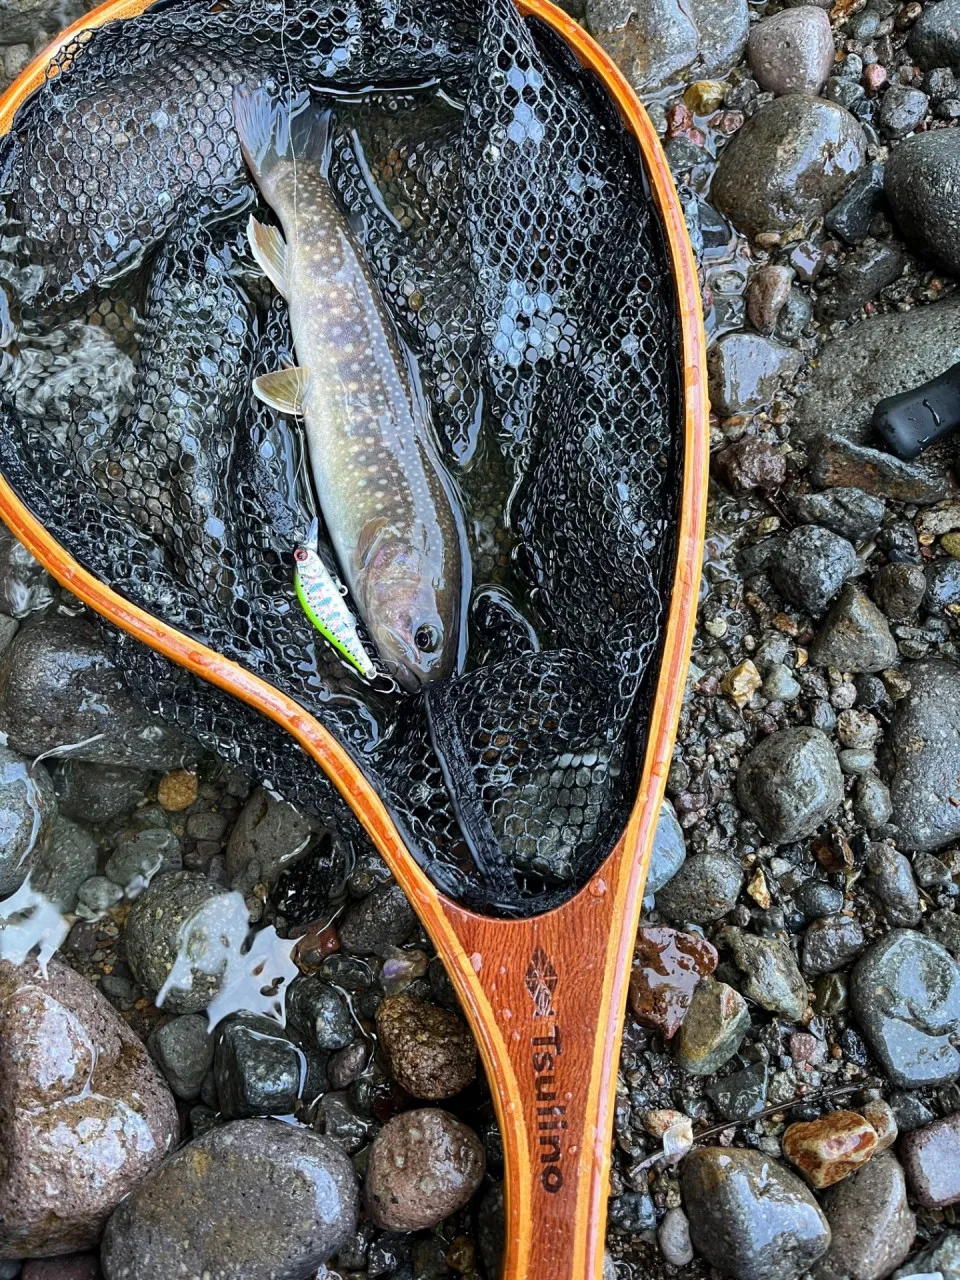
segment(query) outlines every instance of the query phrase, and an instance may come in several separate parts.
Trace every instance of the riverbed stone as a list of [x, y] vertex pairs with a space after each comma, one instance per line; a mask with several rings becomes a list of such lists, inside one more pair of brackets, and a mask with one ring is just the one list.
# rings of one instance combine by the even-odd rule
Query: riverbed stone
[[701, 1076], [712, 1074], [736, 1053], [750, 1025], [750, 1014], [745, 1000], [733, 987], [710, 978], [704, 978], [697, 986], [675, 1041], [678, 1065], [689, 1074]]
[[351, 1044], [356, 1034], [356, 1025], [340, 992], [316, 974], [297, 977], [291, 985], [286, 1000], [287, 1017], [291, 1024], [299, 1030], [309, 1044], [322, 1051], [340, 1050]]
[[452, 1097], [468, 1085], [476, 1076], [476, 1047], [470, 1031], [458, 1014], [418, 1000], [407, 992], [383, 999], [377, 1008], [376, 1024], [379, 1041], [389, 1063], [390, 1075], [415, 1098], [432, 1101]]
[[941, 3], [925, 6], [918, 20], [910, 32], [908, 47], [913, 58], [923, 69], [951, 67], [960, 72], [960, 0], [941, 0]]
[[185, 1101], [192, 1101], [199, 1097], [204, 1078], [214, 1061], [214, 1039], [209, 1030], [207, 1018], [195, 1013], [173, 1018], [152, 1032], [147, 1042], [147, 1047], [175, 1095]]
[[659, 815], [645, 888], [645, 894], [655, 894], [673, 878], [686, 858], [686, 849], [684, 835], [673, 806], [668, 799], [664, 799]]
[[77, 894], [81, 885], [97, 873], [97, 845], [92, 835], [83, 828], [58, 813], [51, 824], [43, 841], [37, 851], [31, 870], [31, 887], [48, 898], [63, 912], [73, 911], [77, 902]]
[[150, 782], [150, 774], [140, 770], [69, 759], [58, 764], [54, 776], [54, 782], [61, 814], [73, 820], [93, 826], [107, 823], [134, 809], [146, 796]]
[[835, 750], [826, 735], [819, 729], [801, 727], [779, 731], [760, 741], [741, 766], [737, 778], [737, 793], [741, 806], [757, 823], [768, 838], [776, 843], [785, 843], [810, 835], [839, 808], [843, 798], [843, 781]]
[[894, 1273], [894, 1280], [906, 1280], [910, 1277], [930, 1277], [938, 1272], [943, 1280], [960, 1280], [960, 1230], [953, 1229], [946, 1232], [925, 1249], [914, 1255], [907, 1264]]
[[904, 139], [892, 152], [885, 171], [885, 191], [899, 226], [913, 249], [954, 273], [960, 272], [960, 248], [957, 244], [960, 227], [960, 136], [953, 129], [929, 131]]
[[796, 374], [800, 364], [799, 353], [762, 335], [739, 332], [726, 335], [711, 347], [708, 359], [711, 404], [716, 412], [728, 415], [754, 411], [771, 402], [782, 379]]
[[814, 525], [800, 525], [791, 530], [781, 541], [779, 553], [769, 570], [775, 586], [793, 603], [814, 617], [819, 617], [840, 590], [844, 582], [855, 570], [857, 563], [855, 549], [850, 542], [827, 529]]
[[927, 589], [927, 580], [923, 569], [918, 565], [902, 562], [891, 562], [879, 567], [872, 581], [871, 589], [876, 602], [887, 616], [894, 622], [903, 622], [912, 618], [922, 602]]
[[827, 101], [802, 94], [789, 94], [759, 108], [722, 152], [712, 186], [712, 201], [744, 234], [780, 233], [813, 223], [838, 202], [866, 159], [866, 140], [860, 123], [845, 109]]
[[949, 497], [952, 490], [949, 475], [942, 461], [932, 455], [913, 462], [906, 462], [880, 449], [856, 444], [838, 433], [828, 433], [817, 437], [812, 447], [810, 477], [812, 483], [824, 488], [855, 483], [870, 493], [892, 501], [922, 504], [937, 503]]
[[897, 664], [898, 658], [897, 646], [885, 616], [861, 588], [852, 583], [846, 583], [828, 613], [810, 649], [811, 660], [819, 665], [833, 667], [844, 672], [860, 673], [877, 672]]
[[726, 914], [736, 903], [742, 882], [742, 871], [739, 863], [725, 854], [708, 852], [694, 855], [686, 860], [672, 880], [657, 895], [657, 905], [660, 912], [667, 920], [680, 924], [688, 922], [702, 924]]
[[944, 948], [924, 935], [905, 929], [893, 931], [870, 947], [857, 962], [850, 985], [850, 998], [856, 1022], [895, 1086], [909, 1089], [951, 1083], [960, 1072], [960, 1055], [949, 1039], [960, 1027], [960, 967]]
[[812, 1121], [792, 1123], [783, 1134], [782, 1144], [785, 1157], [804, 1174], [817, 1190], [830, 1187], [860, 1169], [873, 1155], [877, 1145], [877, 1134], [867, 1120], [857, 1112], [839, 1110], [826, 1113]]
[[811, 5], [802, 5], [765, 18], [753, 26], [749, 37], [748, 54], [750, 67], [761, 88], [777, 95], [798, 93], [815, 95], [819, 93], [830, 73], [834, 60], [834, 44], [829, 18], [824, 10]]
[[[912, 926], [917, 924], [921, 917], [919, 893], [910, 862], [890, 841], [884, 841], [873, 844], [868, 855], [866, 887], [881, 900], [884, 914], [890, 924], [896, 927]], [[887, 792], [887, 819], [892, 812]], [[865, 782], [875, 775], [868, 775], [858, 783], [858, 787]]]
[[757, 1151], [736, 1148], [702, 1147], [691, 1150], [681, 1166], [680, 1182], [695, 1250], [722, 1274], [738, 1280], [793, 1280], [825, 1253], [830, 1243], [830, 1227], [812, 1195], [799, 1178], [769, 1156]]
[[812, 977], [818, 977], [843, 967], [863, 949], [865, 938], [859, 922], [850, 916], [838, 914], [818, 918], [811, 922], [804, 935], [801, 958], [803, 972]]
[[650, 0], [639, 5], [632, 0], [586, 0], [586, 26], [616, 62], [634, 88], [641, 92], [650, 92], [682, 79], [699, 80], [726, 71], [735, 61], [746, 42], [749, 24], [747, 0]]
[[432, 1107], [402, 1113], [388, 1121], [371, 1145], [364, 1189], [364, 1200], [368, 1216], [381, 1229], [403, 1232], [430, 1228], [465, 1205], [480, 1186], [485, 1168], [484, 1148], [476, 1134], [448, 1112]]
[[721, 942], [730, 949], [734, 961], [743, 975], [741, 983], [743, 994], [770, 1012], [779, 1014], [793, 1022], [802, 1018], [809, 1001], [809, 992], [789, 945], [778, 938], [763, 937], [734, 928], [723, 930]]
[[37, 861], [42, 841], [50, 834], [57, 810], [55, 794], [51, 780], [43, 764], [33, 764], [18, 753], [0, 745], [0, 898], [18, 889]]
[[0, 1259], [79, 1250], [95, 1244], [110, 1213], [128, 1192], [168, 1154], [180, 1132], [173, 1097], [140, 1041], [90, 983], [59, 962], [51, 961], [45, 978], [32, 958], [19, 967], [0, 961], [0, 1122], [4, 1135], [4, 1157], [0, 1174]]
[[904, 665], [903, 673], [911, 685], [906, 696], [897, 702], [880, 759], [891, 793], [899, 844], [903, 849], [928, 852], [937, 850], [960, 836], [960, 735], [960, 667], [943, 659], [930, 659]]
[[800, 524], [821, 526], [854, 543], [861, 541], [878, 530], [883, 520], [886, 506], [879, 499], [855, 487], [837, 487], [820, 493], [811, 491], [801, 495], [793, 502], [793, 513]]
[[908, 1204], [903, 1169], [890, 1152], [876, 1155], [866, 1166], [827, 1191], [820, 1202], [831, 1228], [831, 1247], [812, 1269], [813, 1280], [883, 1280], [903, 1261], [910, 1249], [916, 1232], [916, 1220]]
[[719, 957], [712, 944], [696, 933], [686, 933], [664, 926], [647, 926], [638, 930], [629, 988], [629, 999], [632, 1012], [641, 1024], [657, 1031], [666, 1039], [671, 1039], [681, 1025], [700, 979], [713, 973]]
[[416, 925], [416, 916], [399, 885], [391, 883], [378, 886], [347, 910], [339, 923], [338, 933], [343, 951], [355, 954], [385, 954], [390, 948], [402, 945]]
[[261, 1116], [286, 1116], [292, 1114], [305, 1081], [306, 1064], [303, 1055], [286, 1037], [274, 1019], [248, 1014], [241, 1014], [229, 1018], [218, 1027], [215, 1034], [214, 1075], [221, 1113], [230, 1118]]
[[182, 1276], [216, 1275], [217, 1280], [273, 1280], [280, 1276], [307, 1276], [339, 1250], [357, 1228], [358, 1200], [355, 1175], [350, 1161], [330, 1140], [309, 1130], [266, 1119], [243, 1119], [218, 1126], [184, 1146], [138, 1186], [113, 1215], [105, 1233], [101, 1254], [105, 1280], [175, 1280]]
[[927, 1208], [942, 1208], [960, 1201], [960, 1113], [953, 1113], [908, 1134], [902, 1139], [900, 1149], [908, 1184], [914, 1201]]
[[227, 877], [232, 888], [247, 894], [258, 882], [273, 888], [283, 870], [304, 856], [310, 845], [312, 834], [311, 823], [293, 805], [272, 796], [262, 787], [257, 787], [246, 802], [232, 831], [225, 852]]

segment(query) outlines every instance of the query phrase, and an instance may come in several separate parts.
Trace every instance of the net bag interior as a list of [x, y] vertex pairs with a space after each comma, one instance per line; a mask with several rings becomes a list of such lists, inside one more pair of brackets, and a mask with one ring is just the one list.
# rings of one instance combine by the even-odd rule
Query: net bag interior
[[[110, 332], [129, 371], [110, 397], [78, 378], [60, 395], [20, 357], [0, 380], [0, 472], [67, 553], [122, 596], [285, 692], [340, 740], [383, 799], [409, 850], [440, 890], [470, 909], [503, 917], [536, 914], [572, 896], [614, 848], [636, 793], [674, 563], [681, 469], [677, 307], [666, 245], [637, 146], [598, 82], [543, 23], [522, 18], [510, 0], [361, 0], [303, 6], [294, 0], [162, 0], [141, 16], [87, 33], [62, 51], [48, 80], [22, 107], [0, 152], [7, 268], [21, 307], [20, 343], [43, 352], [51, 334], [92, 318]], [[301, 425], [252, 397], [251, 379], [294, 361], [286, 307], [250, 259], [244, 232], [249, 213], [271, 220], [244, 168], [232, 119], [233, 89], [267, 83], [307, 90], [336, 109], [329, 179], [359, 238], [402, 341], [413, 357], [443, 459], [462, 498], [472, 572], [465, 669], [413, 696], [355, 675], [313, 629], [293, 593], [293, 553], [316, 513]], [[105, 622], [115, 660], [142, 702], [354, 840], [361, 829], [328, 779], [283, 729]]]

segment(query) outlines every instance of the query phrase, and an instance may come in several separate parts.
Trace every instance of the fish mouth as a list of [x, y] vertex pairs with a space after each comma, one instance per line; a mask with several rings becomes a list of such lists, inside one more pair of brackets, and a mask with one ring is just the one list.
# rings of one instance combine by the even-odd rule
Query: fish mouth
[[390, 674], [397, 682], [403, 691], [410, 694], [419, 694], [423, 687], [423, 682], [414, 670], [400, 661], [394, 660], [384, 663]]

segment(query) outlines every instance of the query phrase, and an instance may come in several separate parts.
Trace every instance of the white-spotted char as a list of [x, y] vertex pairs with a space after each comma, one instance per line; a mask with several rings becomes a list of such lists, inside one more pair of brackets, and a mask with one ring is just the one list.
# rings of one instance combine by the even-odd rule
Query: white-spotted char
[[451, 491], [390, 318], [361, 249], [324, 176], [330, 113], [310, 106], [306, 95], [282, 102], [265, 90], [235, 94], [234, 111], [245, 158], [260, 190], [278, 218], [283, 232], [250, 219], [250, 240], [258, 261], [288, 303], [298, 366], [256, 379], [255, 392], [275, 408], [304, 415], [310, 460], [318, 499], [345, 581], [385, 665], [408, 691], [453, 672], [459, 661], [464, 564], [462, 535]]

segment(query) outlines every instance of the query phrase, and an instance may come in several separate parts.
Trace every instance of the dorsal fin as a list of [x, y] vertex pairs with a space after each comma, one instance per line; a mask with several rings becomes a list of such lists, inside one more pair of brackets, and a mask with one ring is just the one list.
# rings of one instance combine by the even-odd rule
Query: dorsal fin
[[309, 370], [303, 367], [293, 367], [260, 376], [253, 381], [253, 388], [255, 395], [265, 403], [279, 412], [302, 416], [309, 378]]
[[247, 233], [250, 246], [254, 259], [282, 296], [288, 297], [287, 245], [279, 228], [260, 223], [252, 213], [248, 221]]

